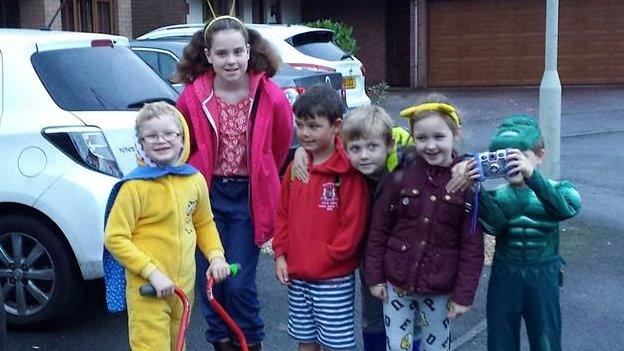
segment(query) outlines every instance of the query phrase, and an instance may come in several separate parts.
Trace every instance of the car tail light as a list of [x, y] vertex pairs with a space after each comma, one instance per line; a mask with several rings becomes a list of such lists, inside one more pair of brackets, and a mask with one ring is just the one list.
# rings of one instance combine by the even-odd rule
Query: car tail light
[[89, 169], [115, 177], [120, 178], [123, 176], [118, 166], [113, 153], [103, 133], [99, 128], [93, 127], [51, 127], [43, 130], [42, 133], [45, 138], [74, 161]]
[[344, 81], [344, 79], [341, 85], [341, 96], [344, 102], [346, 102], [346, 87]]
[[362, 75], [365, 76], [366, 74], [366, 70], [363, 64], [360, 66], [360, 67]]
[[336, 72], [336, 69], [329, 67], [315, 64], [305, 63], [289, 63], [287, 64], [296, 69], [307, 69], [322, 72]]
[[94, 47], [113, 47], [114, 45], [112, 40], [108, 39], [97, 39], [91, 41], [91, 46]]

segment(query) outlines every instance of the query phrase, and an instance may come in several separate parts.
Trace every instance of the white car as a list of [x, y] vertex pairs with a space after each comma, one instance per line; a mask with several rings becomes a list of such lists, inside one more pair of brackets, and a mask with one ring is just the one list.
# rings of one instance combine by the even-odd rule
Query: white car
[[[302, 68], [315, 69], [321, 71], [336, 71], [342, 74], [346, 95], [346, 101], [349, 109], [370, 105], [371, 101], [365, 92], [365, 84], [364, 67], [360, 61], [352, 55], [345, 52], [332, 41], [333, 31], [325, 29], [313, 28], [300, 25], [282, 25], [244, 24], [249, 28], [256, 30], [275, 47], [284, 62], [295, 68]], [[137, 38], [139, 40], [184, 38], [189, 39], [197, 31], [202, 29], [204, 25], [200, 24], [188, 24], [165, 26], [149, 32]]]
[[124, 174], [136, 167], [134, 151], [134, 122], [137, 110], [146, 101], [162, 100], [175, 101], [176, 92], [129, 49], [128, 38], [101, 34], [14, 29], [0, 29], [0, 174], [0, 288], [4, 294], [8, 323], [16, 325], [33, 325], [63, 316], [79, 305], [84, 280], [99, 278], [103, 276], [102, 263], [104, 210], [111, 187]]

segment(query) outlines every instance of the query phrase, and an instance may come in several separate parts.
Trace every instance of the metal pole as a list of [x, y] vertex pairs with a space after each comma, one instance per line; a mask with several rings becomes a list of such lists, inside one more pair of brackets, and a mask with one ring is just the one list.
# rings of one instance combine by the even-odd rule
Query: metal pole
[[542, 172], [547, 178], [558, 179], [560, 176], [560, 165], [561, 157], [560, 153], [561, 145], [561, 85], [557, 69], [558, 24], [558, 18], [559, 0], [547, 0], [546, 9], [545, 55], [545, 71], [540, 85], [539, 98], [539, 122], [543, 135], [547, 152], [547, 156], [542, 168]]

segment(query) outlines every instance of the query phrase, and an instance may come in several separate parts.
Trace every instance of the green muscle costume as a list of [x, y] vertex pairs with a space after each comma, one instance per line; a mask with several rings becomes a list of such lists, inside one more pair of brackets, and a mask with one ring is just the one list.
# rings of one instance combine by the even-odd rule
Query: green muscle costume
[[[487, 304], [488, 351], [510, 351], [519, 350], [520, 319], [524, 318], [532, 351], [561, 351], [561, 321], [559, 301], [560, 268], [564, 264], [559, 254], [559, 222], [575, 216], [580, 208], [580, 196], [572, 184], [566, 181], [557, 182], [543, 178], [536, 169], [530, 178], [525, 180], [525, 185], [516, 186], [508, 185], [489, 191], [481, 191], [479, 216], [486, 232], [496, 236], [496, 245], [493, 265], [488, 289]], [[533, 148], [541, 139], [539, 129], [534, 119], [528, 116], [511, 116], [503, 122], [493, 137], [490, 149], [517, 148], [524, 151]]]

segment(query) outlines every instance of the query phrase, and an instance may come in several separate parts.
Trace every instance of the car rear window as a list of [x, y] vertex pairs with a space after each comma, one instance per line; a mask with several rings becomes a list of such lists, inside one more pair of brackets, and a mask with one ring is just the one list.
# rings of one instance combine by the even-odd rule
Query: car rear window
[[325, 60], [332, 61], [339, 61], [345, 58], [346, 53], [332, 41], [333, 33], [329, 31], [311, 31], [295, 35], [287, 40], [287, 41], [300, 52], [306, 55]]
[[140, 108], [142, 101], [167, 100], [175, 102], [177, 94], [168, 83], [157, 75], [137, 56], [128, 47], [122, 46], [115, 47], [95, 47], [55, 50], [35, 53], [31, 58], [32, 64], [43, 84], [52, 98], [58, 106], [65, 110], [72, 111], [116, 111]]

